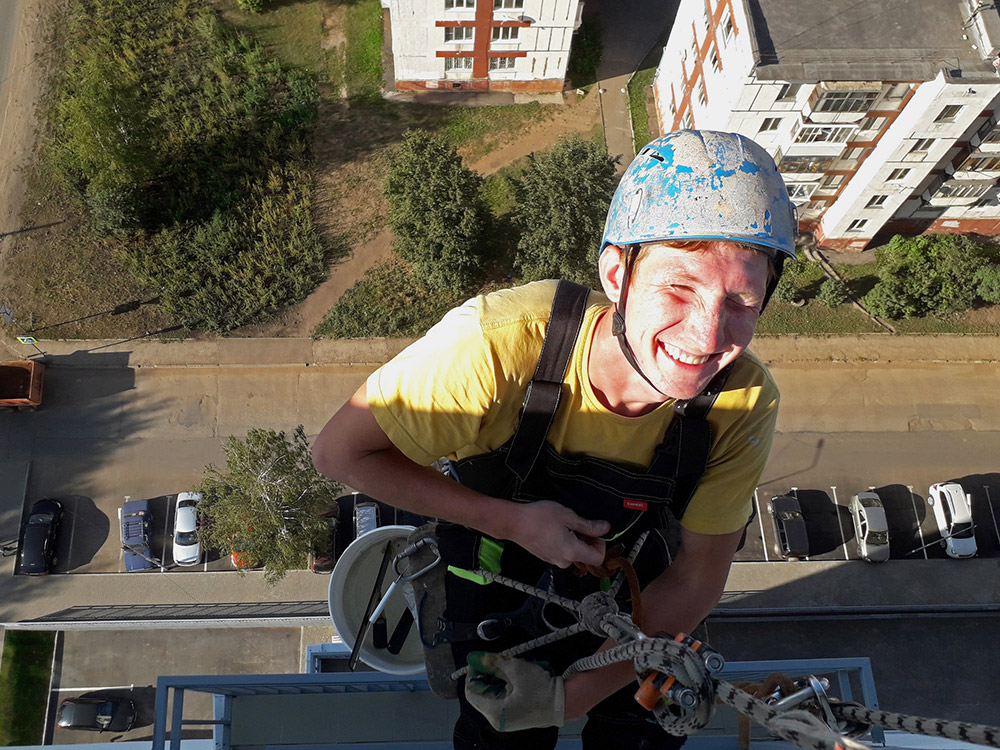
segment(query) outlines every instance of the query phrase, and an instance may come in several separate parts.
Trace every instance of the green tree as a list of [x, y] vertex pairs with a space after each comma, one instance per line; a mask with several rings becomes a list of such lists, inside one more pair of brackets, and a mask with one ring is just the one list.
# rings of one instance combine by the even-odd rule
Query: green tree
[[328, 544], [329, 527], [320, 514], [332, 508], [342, 489], [340, 484], [324, 477], [313, 467], [310, 449], [303, 427], [299, 425], [288, 439], [285, 433], [267, 429], [251, 429], [244, 440], [230, 436], [224, 447], [226, 465], [224, 470], [209, 464], [198, 490], [206, 495], [200, 507], [207, 521], [201, 531], [203, 543], [228, 552], [236, 538], [243, 553], [257, 564], [266, 566], [265, 579], [270, 585], [276, 583], [290, 570], [303, 566], [311, 549], [322, 549]]
[[773, 302], [792, 303], [801, 298], [800, 287], [800, 278], [807, 268], [807, 261], [797, 254], [796, 259], [789, 259], [784, 261], [782, 274], [772, 295]]
[[977, 296], [977, 272], [989, 262], [985, 249], [966, 235], [939, 234], [910, 237], [894, 236], [888, 245], [875, 249], [879, 282], [864, 298], [865, 306], [876, 316], [892, 319], [902, 319], [927, 315], [939, 315], [967, 310], [974, 304]]
[[531, 165], [517, 185], [515, 192], [517, 203], [512, 219], [522, 233], [517, 248], [515, 265], [525, 281], [549, 278], [562, 278], [590, 284], [595, 281], [597, 259], [604, 223], [617, 180], [615, 160], [608, 157], [604, 143], [575, 137], [563, 140], [552, 149], [530, 157]]
[[457, 152], [442, 139], [416, 130], [405, 132], [403, 141], [395, 155], [384, 185], [384, 193], [390, 205], [389, 222], [395, 236], [394, 248], [403, 259], [413, 264], [415, 272], [435, 288], [454, 291], [468, 290], [483, 277], [492, 255], [488, 239], [490, 213], [482, 196], [483, 180], [479, 175], [466, 168]]
[[984, 301], [990, 304], [1000, 304], [1000, 264], [993, 263], [984, 266], [978, 270], [975, 279], [978, 296]]
[[848, 301], [849, 297], [847, 286], [844, 281], [838, 278], [828, 277], [822, 282], [817, 295], [817, 300], [828, 307], [836, 307]]

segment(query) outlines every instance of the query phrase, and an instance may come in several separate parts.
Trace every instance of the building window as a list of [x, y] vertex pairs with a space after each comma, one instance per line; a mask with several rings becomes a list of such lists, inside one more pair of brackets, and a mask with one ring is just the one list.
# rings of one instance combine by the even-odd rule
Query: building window
[[731, 13], [727, 11], [722, 20], [721, 26], [722, 30], [724, 43], [728, 46], [728, 45], [734, 34], [734, 28]]
[[707, 105], [707, 94], [704, 81], [705, 80], [701, 79], [698, 85], [698, 98], [701, 105], [703, 106]]
[[474, 27], [445, 27], [445, 42], [462, 41], [472, 41], [473, 39]]
[[901, 181], [908, 175], [911, 170], [908, 168], [898, 168], [891, 171], [886, 181]]
[[868, 219], [854, 219], [850, 224], [847, 230], [852, 232], [856, 231], [860, 231], [864, 229], [868, 222]]
[[492, 27], [492, 41], [517, 41], [519, 37], [519, 27]]
[[494, 0], [493, 5], [494, 9], [523, 9], [524, 5], [524, 0]]
[[460, 70], [472, 70], [473, 64], [473, 57], [449, 57], [444, 59], [445, 63], [445, 71]]
[[877, 117], [868, 117], [861, 121], [860, 128], [861, 130], [870, 131], [880, 131], [885, 125], [888, 119], [887, 117], [881, 116]]
[[682, 129], [691, 129], [693, 125], [693, 121], [691, 111], [689, 110], [685, 112], [685, 113], [682, 119]]
[[489, 70], [513, 70], [515, 66], [516, 57], [491, 57], [489, 63]]
[[696, 35], [692, 40], [691, 47], [691, 54], [692, 66], [695, 61], [699, 59], [699, 48], [698, 43]]
[[889, 196], [884, 194], [880, 194], [878, 195], [874, 195], [870, 198], [865, 207], [871, 209], [878, 208], [882, 208]]
[[863, 112], [869, 110], [880, 93], [865, 91], [825, 91], [816, 106], [816, 111], [825, 112]]
[[721, 71], [722, 69], [721, 62], [718, 50], [714, 44], [710, 48], [709, 52], [710, 60], [714, 69], [717, 71]]
[[971, 171], [995, 171], [1000, 170], [1000, 157], [973, 157], [969, 158], [961, 165], [960, 169]]
[[711, 8], [709, 0], [705, 0], [704, 16], [704, 20], [706, 28], [710, 29], [712, 24], [711, 23]]
[[993, 183], [977, 183], [959, 182], [951, 181], [943, 184], [938, 191], [937, 195], [942, 197], [965, 198], [980, 198], [987, 193], [990, 189], [994, 187]]
[[930, 149], [934, 142], [934, 138], [923, 138], [915, 141], [909, 152], [910, 154], [919, 153], [927, 153]]
[[765, 132], [777, 130], [780, 124], [782, 118], [776, 117], [771, 118], [765, 118], [762, 123], [759, 132]]
[[963, 108], [961, 105], [946, 105], [937, 116], [934, 121], [936, 123], [947, 123], [954, 122], [956, 118]]
[[910, 90], [910, 85], [906, 83], [897, 83], [890, 86], [885, 95], [886, 99], [896, 100], [902, 99]]
[[794, 101], [801, 87], [801, 84], [793, 84], [787, 83], [781, 85], [777, 97], [777, 101]]
[[445, 0], [445, 9], [473, 9], [475, 6], [475, 0]]
[[845, 143], [856, 130], [853, 126], [803, 126], [799, 131], [795, 140], [796, 143], [821, 143], [825, 142], [836, 143]]
[[795, 200], [804, 200], [809, 198], [818, 186], [818, 183], [812, 182], [810, 183], [786, 183], [786, 188], [790, 199]]

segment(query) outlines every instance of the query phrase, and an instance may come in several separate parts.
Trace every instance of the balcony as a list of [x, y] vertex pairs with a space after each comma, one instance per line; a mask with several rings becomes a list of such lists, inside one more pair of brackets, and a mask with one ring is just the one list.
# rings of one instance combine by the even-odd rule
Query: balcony
[[996, 182], [992, 180], [963, 180], [953, 179], [942, 181], [938, 184], [934, 184], [924, 192], [922, 197], [928, 205], [941, 207], [950, 206], [971, 206], [982, 199], [995, 194], [996, 190]]

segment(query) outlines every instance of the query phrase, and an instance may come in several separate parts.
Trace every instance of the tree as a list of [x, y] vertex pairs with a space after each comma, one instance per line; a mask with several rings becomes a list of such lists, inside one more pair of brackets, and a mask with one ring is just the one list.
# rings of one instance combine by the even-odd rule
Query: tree
[[879, 283], [864, 297], [865, 306], [876, 316], [895, 319], [960, 312], [969, 309], [975, 302], [977, 295], [977, 272], [988, 263], [985, 249], [965, 235], [938, 234], [910, 237], [894, 236], [889, 244], [876, 250]]
[[573, 138], [563, 140], [552, 149], [530, 157], [531, 165], [515, 188], [517, 204], [513, 219], [522, 232], [514, 264], [526, 281], [548, 278], [562, 278], [589, 284], [595, 279], [597, 257], [606, 216], [617, 181], [615, 160], [609, 157], [603, 142]]
[[251, 560], [266, 567], [265, 580], [272, 585], [285, 576], [289, 570], [303, 566], [311, 549], [324, 549], [329, 543], [329, 527], [320, 514], [331, 509], [342, 489], [340, 484], [319, 474], [312, 464], [310, 448], [303, 427], [298, 425], [288, 440], [285, 433], [267, 429], [251, 429], [245, 439], [229, 436], [224, 448], [226, 463], [225, 470], [209, 464], [198, 490], [204, 494], [201, 510], [207, 521], [201, 532], [203, 540], [208, 546], [227, 551], [232, 548], [234, 539], [238, 539], [241, 551]]
[[838, 278], [828, 277], [822, 282], [817, 296], [817, 300], [827, 306], [832, 308], [840, 305], [848, 301], [849, 297], [847, 286], [844, 281]]
[[403, 142], [395, 155], [384, 185], [384, 193], [390, 205], [389, 224], [395, 235], [394, 249], [403, 259], [413, 264], [415, 271], [434, 287], [458, 292], [468, 290], [483, 277], [491, 256], [488, 240], [490, 214], [482, 195], [483, 180], [479, 175], [466, 168], [456, 151], [441, 138], [411, 129], [405, 133]]

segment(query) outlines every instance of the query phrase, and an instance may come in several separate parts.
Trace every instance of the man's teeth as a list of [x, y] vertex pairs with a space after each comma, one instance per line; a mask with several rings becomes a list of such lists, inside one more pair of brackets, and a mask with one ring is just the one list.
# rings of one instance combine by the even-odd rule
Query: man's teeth
[[662, 344], [663, 348], [670, 357], [683, 363], [691, 365], [699, 365], [704, 363], [709, 359], [709, 355], [697, 356], [692, 356], [666, 344]]

